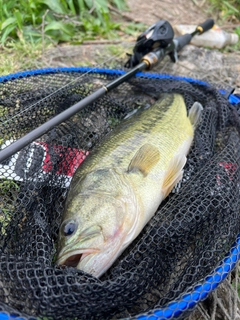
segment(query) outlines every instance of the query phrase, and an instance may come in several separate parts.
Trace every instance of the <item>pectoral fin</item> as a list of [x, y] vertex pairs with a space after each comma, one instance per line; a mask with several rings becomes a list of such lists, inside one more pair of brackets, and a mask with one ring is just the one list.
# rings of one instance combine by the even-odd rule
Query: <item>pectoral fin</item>
[[186, 156], [184, 155], [178, 155], [172, 159], [170, 163], [169, 168], [163, 183], [162, 190], [166, 198], [169, 193], [170, 193], [173, 188], [182, 178], [183, 174], [183, 170], [182, 170], [186, 162]]
[[128, 168], [128, 172], [132, 172], [139, 171], [145, 176], [149, 173], [152, 168], [156, 165], [160, 158], [160, 153], [158, 149], [154, 146], [150, 144], [145, 144], [139, 149], [131, 161]]

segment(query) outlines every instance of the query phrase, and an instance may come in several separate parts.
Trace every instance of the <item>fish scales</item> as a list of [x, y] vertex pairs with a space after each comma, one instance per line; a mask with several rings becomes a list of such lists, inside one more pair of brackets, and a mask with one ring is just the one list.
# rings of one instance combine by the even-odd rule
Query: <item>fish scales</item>
[[[168, 95], [167, 98], [143, 111], [125, 120], [112, 132], [108, 135], [106, 140], [99, 145], [95, 147], [91, 155], [88, 156], [88, 162], [82, 163], [80, 171], [76, 172], [76, 176], [78, 177], [83, 175], [85, 171], [92, 170], [94, 168], [110, 165], [112, 166], [112, 157], [119, 165], [127, 163], [133, 156], [140, 145], [145, 143], [149, 138], [149, 134], [152, 134], [151, 141], [154, 144], [160, 144], [160, 146], [164, 151], [163, 155], [167, 154], [172, 151], [167, 146], [176, 144], [184, 138], [192, 130], [190, 127], [187, 133], [185, 133], [186, 122], [178, 120], [186, 118], [186, 108], [180, 95]], [[174, 105], [169, 113], [169, 105]], [[178, 135], [175, 134], [177, 126]], [[99, 161], [99, 157], [101, 157], [101, 164]]]
[[196, 102], [191, 108], [188, 116], [183, 97], [178, 94], [167, 94], [150, 107], [136, 113], [131, 117], [124, 120], [95, 148], [77, 170], [72, 180], [66, 201], [62, 224], [59, 231], [58, 258], [57, 263], [61, 265], [74, 266], [97, 277], [101, 276], [112, 264], [122, 252], [136, 237], [154, 214], [162, 201], [169, 193], [176, 183], [181, 179], [187, 155], [193, 139], [194, 130], [201, 114], [202, 106]]

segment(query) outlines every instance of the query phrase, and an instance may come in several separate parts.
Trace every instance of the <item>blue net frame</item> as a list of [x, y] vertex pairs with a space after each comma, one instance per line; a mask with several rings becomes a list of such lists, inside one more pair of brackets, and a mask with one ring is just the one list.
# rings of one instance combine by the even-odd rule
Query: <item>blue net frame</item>
[[[218, 267], [213, 270], [212, 273], [207, 276], [203, 282], [198, 284], [190, 291], [182, 295], [177, 299], [167, 304], [164, 308], [152, 310], [146, 314], [141, 314], [127, 319], [148, 320], [158, 320], [177, 319], [188, 310], [192, 309], [200, 302], [207, 298], [210, 293], [217, 288], [220, 283], [225, 279], [229, 273], [233, 270], [240, 258], [240, 234], [239, 234], [229, 253], [226, 256], [221, 262]], [[125, 71], [112, 69], [95, 68], [85, 67], [67, 67], [65, 68], [50, 68], [26, 71], [16, 73], [0, 77], [0, 83], [11, 81], [22, 78], [45, 74], [53, 74], [59, 72], [77, 72], [81, 74], [90, 73], [95, 73], [119, 76], [125, 73]], [[140, 77], [144, 76], [146, 78], [165, 79], [169, 78], [181, 81], [182, 80], [192, 83], [196, 83], [207, 87], [209, 83], [191, 78], [179, 76], [175, 76], [166, 74], [146, 73], [138, 72], [135, 77]], [[18, 316], [19, 315], [0, 312], [0, 320], [24, 320], [24, 318]], [[231, 93], [228, 99], [231, 104], [234, 105], [240, 103], [240, 97]], [[219, 90], [223, 94], [227, 93], [223, 90]], [[37, 320], [34, 317], [28, 319]]]

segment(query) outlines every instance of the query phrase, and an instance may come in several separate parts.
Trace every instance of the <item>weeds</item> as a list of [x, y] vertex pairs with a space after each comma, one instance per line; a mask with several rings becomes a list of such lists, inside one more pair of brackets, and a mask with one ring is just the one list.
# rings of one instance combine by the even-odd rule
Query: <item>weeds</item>
[[[240, 1], [238, 0], [208, 0], [211, 5], [211, 11], [215, 10], [218, 14], [218, 16], [219, 24], [224, 23], [227, 21], [237, 22], [239, 25], [240, 17]], [[225, 52], [240, 51], [240, 44], [239, 42], [231, 47], [227, 47], [222, 50]], [[232, 32], [236, 33], [240, 38], [240, 28], [238, 25]]]
[[[41, 68], [43, 63], [39, 61], [42, 53], [42, 43], [35, 44], [30, 42], [22, 41], [9, 41], [7, 47], [0, 49], [1, 60], [0, 69], [0, 75], [5, 75], [23, 70]], [[2, 113], [1, 109], [0, 113]]]
[[4, 44], [11, 39], [19, 39], [23, 38], [27, 41], [31, 41], [35, 43], [41, 42], [43, 35], [49, 40], [57, 43], [65, 41], [80, 42], [87, 39], [91, 39], [97, 36], [114, 36], [113, 30], [117, 29], [120, 25], [111, 21], [108, 5], [110, 3], [121, 10], [126, 7], [125, 0], [114, 0], [110, 1], [104, 0], [51, 0], [52, 1], [44, 0], [16, 0], [0, 0], [0, 43]]
[[240, 1], [238, 0], [209, 0], [213, 8], [219, 11], [219, 18], [225, 20], [240, 20]]

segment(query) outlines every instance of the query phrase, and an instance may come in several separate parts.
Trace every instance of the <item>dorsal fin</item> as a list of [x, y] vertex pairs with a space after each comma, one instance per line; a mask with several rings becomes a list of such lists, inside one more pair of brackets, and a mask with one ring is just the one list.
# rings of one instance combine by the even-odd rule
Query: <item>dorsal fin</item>
[[194, 127], [195, 129], [199, 123], [201, 119], [201, 116], [203, 109], [202, 105], [198, 102], [194, 102], [194, 103], [190, 109], [189, 111], [189, 115], [188, 116], [191, 123]]

